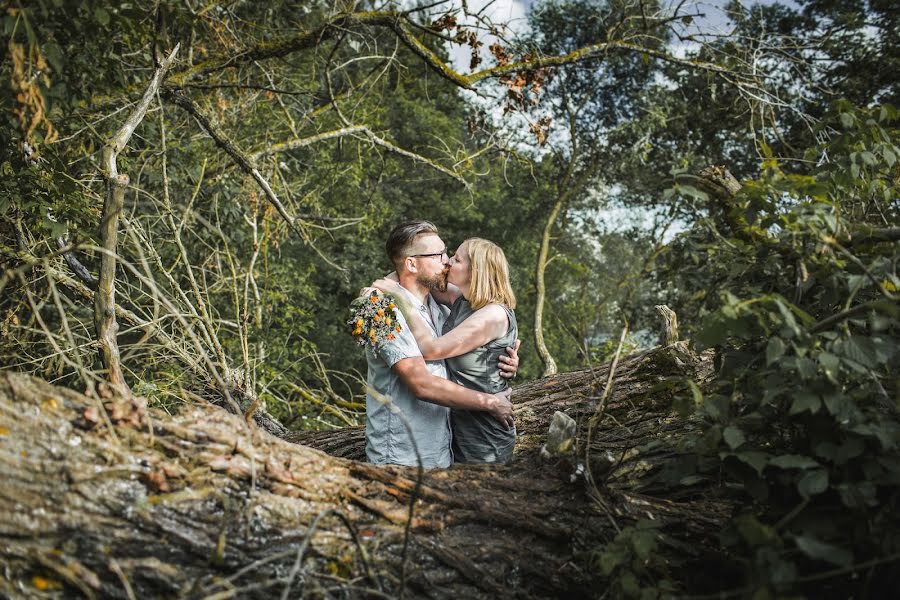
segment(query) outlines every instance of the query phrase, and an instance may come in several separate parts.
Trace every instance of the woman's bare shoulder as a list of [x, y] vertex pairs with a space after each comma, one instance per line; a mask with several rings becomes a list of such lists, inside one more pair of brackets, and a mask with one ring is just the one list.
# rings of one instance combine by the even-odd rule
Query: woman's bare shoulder
[[480, 321], [485, 322], [508, 323], [508, 314], [507, 309], [504, 305], [497, 303], [490, 303], [475, 311], [472, 316], [474, 317], [478, 317]]

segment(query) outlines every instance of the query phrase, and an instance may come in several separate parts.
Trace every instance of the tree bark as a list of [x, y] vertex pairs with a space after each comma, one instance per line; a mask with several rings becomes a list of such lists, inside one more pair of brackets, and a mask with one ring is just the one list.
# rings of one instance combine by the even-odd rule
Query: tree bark
[[[604, 483], [597, 497], [574, 472], [579, 455], [544, 461], [538, 454], [552, 413], [560, 408], [579, 420], [592, 414], [604, 371], [582, 371], [524, 385], [514, 393], [520, 434], [515, 461], [502, 467], [464, 466], [426, 472], [419, 488], [416, 469], [373, 465], [335, 457], [272, 436], [213, 406], [192, 406], [176, 416], [146, 408], [140, 398], [110, 397], [101, 402], [22, 374], [0, 372], [0, 460], [5, 478], [0, 500], [0, 594], [19, 597], [46, 591], [95, 597], [273, 597], [290, 588], [291, 594], [324, 597], [340, 590], [351, 596], [394, 597], [403, 594], [435, 598], [502, 597], [593, 597], [604, 584], [597, 568], [586, 568], [585, 556], [635, 520], [650, 518], [698, 559], [713, 547], [728, 505], [713, 499], [661, 499], [636, 488], [652, 481], [648, 460], [656, 464], [667, 459], [661, 450], [647, 449], [647, 440], [676, 437], [679, 429], [668, 411], [668, 393], [651, 391], [672, 374], [657, 365], [655, 353], [622, 360], [605, 412], [615, 420], [603, 421], [591, 440], [594, 453], [630, 453], [593, 478]], [[330, 434], [344, 440], [343, 453], [362, 437], [359, 429]], [[710, 369], [706, 358], [692, 366], [701, 376]], [[403, 542], [408, 521], [412, 535], [405, 555]], [[106, 409], [113, 429], [97, 416]], [[418, 497], [411, 522], [409, 502]], [[598, 515], [599, 496], [607, 514]]]

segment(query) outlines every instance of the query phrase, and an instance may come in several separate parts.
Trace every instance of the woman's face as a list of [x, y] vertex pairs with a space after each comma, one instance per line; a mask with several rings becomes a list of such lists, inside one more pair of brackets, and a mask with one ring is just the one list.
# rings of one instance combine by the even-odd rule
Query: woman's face
[[450, 260], [450, 268], [448, 276], [448, 282], [453, 284], [459, 287], [463, 287], [469, 284], [471, 276], [470, 269], [470, 264], [466, 244], [462, 243], [458, 248]]

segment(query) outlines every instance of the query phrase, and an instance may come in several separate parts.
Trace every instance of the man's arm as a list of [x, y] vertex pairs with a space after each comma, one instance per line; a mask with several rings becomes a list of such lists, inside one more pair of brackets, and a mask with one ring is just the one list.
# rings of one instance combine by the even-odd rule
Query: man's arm
[[512, 405], [509, 399], [509, 390], [497, 395], [483, 393], [465, 388], [443, 378], [432, 375], [429, 371], [422, 356], [401, 359], [393, 365], [392, 369], [409, 388], [415, 396], [423, 400], [452, 408], [488, 412], [508, 429], [514, 425]]

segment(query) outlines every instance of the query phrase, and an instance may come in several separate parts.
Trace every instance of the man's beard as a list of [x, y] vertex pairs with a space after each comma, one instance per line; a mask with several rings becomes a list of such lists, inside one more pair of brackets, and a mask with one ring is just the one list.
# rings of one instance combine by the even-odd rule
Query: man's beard
[[433, 291], [443, 292], [447, 290], [447, 284], [449, 272], [449, 268], [438, 274], [430, 277], [422, 276], [417, 278], [418, 283], [430, 290]]

